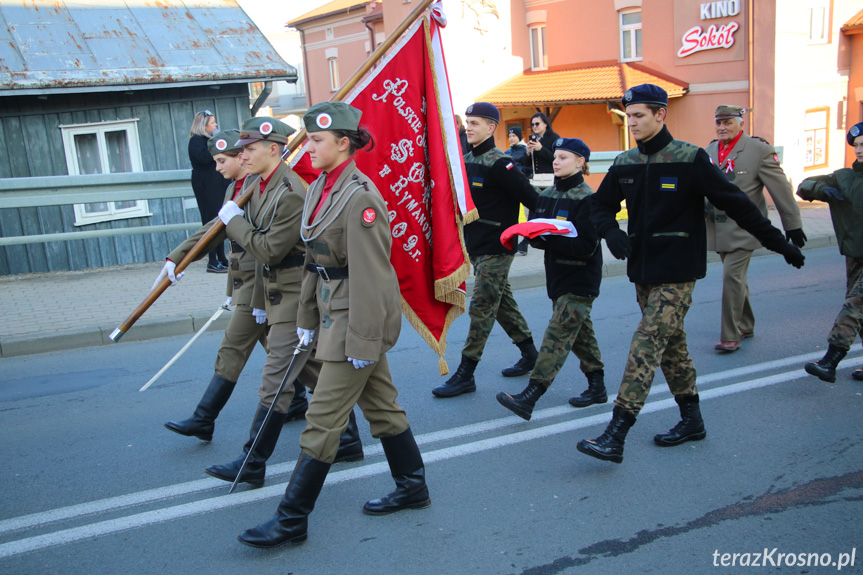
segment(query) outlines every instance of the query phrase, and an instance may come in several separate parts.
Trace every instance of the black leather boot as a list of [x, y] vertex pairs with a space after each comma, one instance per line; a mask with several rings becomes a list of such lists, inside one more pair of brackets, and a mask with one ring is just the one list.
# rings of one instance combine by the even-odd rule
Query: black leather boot
[[514, 365], [504, 369], [501, 372], [504, 377], [515, 377], [522, 376], [530, 372], [535, 366], [538, 356], [538, 352], [534, 344], [533, 337], [517, 344], [518, 348], [521, 350], [522, 356]]
[[166, 428], [176, 433], [186, 436], [193, 436], [205, 441], [212, 441], [215, 420], [229, 399], [237, 382], [229, 381], [218, 374], [214, 374], [204, 394], [194, 412], [190, 418], [177, 422], [169, 421], [164, 424]]
[[515, 395], [511, 395], [504, 392], [497, 393], [496, 398], [499, 403], [519, 416], [526, 420], [530, 420], [532, 412], [537, 400], [545, 393], [546, 388], [532, 378], [525, 389], [520, 393]]
[[333, 463], [349, 462], [360, 461], [364, 459], [364, 453], [354, 410], [352, 409], [350, 413], [348, 425], [340, 436], [339, 447]]
[[393, 477], [396, 484], [396, 490], [382, 498], [369, 501], [363, 507], [364, 513], [371, 515], [384, 515], [405, 509], [418, 509], [430, 507], [431, 502], [425, 479], [425, 471], [422, 457], [410, 428], [395, 436], [380, 438]]
[[625, 438], [629, 430], [636, 420], [636, 414], [630, 411], [624, 410], [618, 406], [614, 406], [613, 416], [604, 433], [594, 440], [581, 440], [577, 445], [578, 451], [604, 461], [610, 461], [618, 464], [622, 463]]
[[575, 407], [586, 407], [595, 404], [602, 404], [607, 402], [607, 394], [604, 382], [604, 370], [600, 370], [584, 374], [588, 381], [588, 389], [578, 396], [573, 397], [568, 400], [569, 404]]
[[244, 446], [242, 455], [227, 464], [207, 467], [205, 471], [209, 475], [228, 482], [234, 482], [256, 436], [260, 430], [260, 438], [244, 470], [240, 482], [248, 483], [254, 487], [261, 487], [264, 483], [266, 468], [266, 462], [273, 453], [281, 431], [286, 415], [274, 410], [265, 428], [261, 428], [268, 409], [259, 403], [250, 432], [249, 439]]
[[681, 421], [669, 431], [655, 435], [654, 440], [658, 446], [675, 446], [690, 441], [702, 440], [707, 436], [700, 410], [699, 403], [699, 395], [695, 395], [675, 396], [675, 400], [678, 404], [681, 416]]
[[853, 371], [851, 375], [853, 379], [859, 381], [863, 381], [863, 369], [858, 369]]
[[308, 516], [314, 507], [330, 468], [330, 464], [311, 458], [303, 452], [299, 458], [283, 497], [274, 516], [266, 522], [243, 532], [238, 537], [239, 543], [258, 548], [273, 548], [290, 542], [297, 543], [307, 540]]
[[301, 419], [305, 419], [305, 414], [308, 408], [308, 401], [306, 392], [306, 388], [298, 379], [294, 379], [294, 395], [288, 409], [286, 416], [285, 423]]
[[811, 375], [815, 376], [823, 381], [833, 383], [836, 381], [836, 369], [839, 363], [847, 354], [847, 350], [842, 349], [833, 345], [829, 345], [828, 350], [825, 355], [820, 361], [806, 363], [804, 367], [805, 371]]
[[453, 397], [466, 393], [475, 392], [476, 386], [474, 376], [474, 372], [478, 362], [472, 359], [462, 356], [461, 361], [456, 371], [445, 383], [433, 388], [432, 392], [435, 396], [444, 398]]

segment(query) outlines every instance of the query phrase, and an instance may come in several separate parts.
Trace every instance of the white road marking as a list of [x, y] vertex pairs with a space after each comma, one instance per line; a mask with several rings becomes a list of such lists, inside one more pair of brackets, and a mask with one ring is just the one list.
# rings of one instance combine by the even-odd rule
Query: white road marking
[[[136, 514], [0, 544], [0, 558], [6, 557], [104, 535], [263, 500], [280, 498], [285, 488], [286, 482], [262, 488], [208, 498], [203, 500]], [[0, 522], [0, 533], [39, 526], [48, 523], [118, 508], [149, 503], [163, 499], [225, 486], [224, 482], [214, 479], [205, 479], [15, 518]], [[606, 412], [588, 416], [423, 453], [425, 464], [433, 463], [606, 423], [609, 417]], [[757, 379], [698, 391], [702, 401], [744, 392], [810, 376], [798, 369]], [[423, 444], [466, 437], [525, 422], [513, 416], [417, 436], [417, 443]], [[707, 375], [698, 379], [700, 385], [796, 364], [821, 357], [822, 353], [811, 353]], [[384, 460], [328, 474], [326, 486], [387, 473], [390, 469]], [[534, 414], [532, 422], [569, 413], [584, 413], [565, 406], [545, 409]], [[675, 407], [674, 398], [667, 398], [648, 402], [640, 413], [645, 414]], [[863, 356], [843, 360], [843, 367], [854, 367], [863, 363]], [[380, 443], [366, 448], [366, 455], [381, 453]], [[292, 469], [296, 461], [272, 467]], [[651, 397], [659, 396], [661, 389], [651, 391]]]

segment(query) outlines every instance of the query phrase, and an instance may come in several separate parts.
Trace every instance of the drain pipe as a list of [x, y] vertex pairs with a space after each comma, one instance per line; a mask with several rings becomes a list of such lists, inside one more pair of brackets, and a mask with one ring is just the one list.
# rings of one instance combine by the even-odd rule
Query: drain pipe
[[261, 93], [256, 100], [252, 106], [250, 111], [252, 117], [255, 117], [257, 113], [263, 106], [269, 96], [272, 92], [273, 86], [273, 82], [271, 81], [264, 82], [264, 87]]

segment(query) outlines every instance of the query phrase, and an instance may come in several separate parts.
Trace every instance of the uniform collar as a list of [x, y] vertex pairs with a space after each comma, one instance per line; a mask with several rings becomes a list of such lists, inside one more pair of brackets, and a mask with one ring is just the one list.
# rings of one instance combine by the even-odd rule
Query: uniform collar
[[859, 174], [863, 174], [863, 162], [857, 161], [855, 161], [852, 165], [852, 167], [853, 171]]
[[579, 172], [563, 179], [555, 177], [554, 182], [558, 191], [567, 191], [578, 186], [584, 182], [583, 172]]
[[491, 136], [479, 144], [474, 146], [471, 150], [475, 157], [483, 154], [493, 149], [495, 146], [494, 136]]
[[637, 141], [637, 147], [640, 153], [644, 155], [652, 155], [660, 151], [673, 141], [673, 137], [664, 124], [661, 131], [648, 141]]

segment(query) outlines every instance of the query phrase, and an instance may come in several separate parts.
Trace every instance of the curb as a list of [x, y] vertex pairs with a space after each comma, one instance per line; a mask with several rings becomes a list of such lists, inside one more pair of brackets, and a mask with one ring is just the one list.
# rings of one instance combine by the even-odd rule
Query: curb
[[[109, 337], [117, 325], [103, 326], [85, 326], [80, 328], [55, 332], [48, 334], [40, 333], [11, 336], [0, 341], [0, 358], [5, 358], [113, 344]], [[190, 315], [139, 321], [135, 325], [135, 329], [122, 337], [119, 343], [129, 341], [133, 342], [180, 335], [192, 335], [204, 325], [211, 315]], [[544, 267], [509, 274], [512, 290], [534, 289], [545, 286]], [[604, 250], [603, 278], [626, 275], [626, 262], [615, 259]], [[834, 235], [820, 235], [810, 239], [805, 246], [804, 251], [838, 245]], [[209, 331], [220, 331], [226, 328], [231, 316], [230, 312], [222, 314], [210, 327]], [[760, 248], [753, 252], [753, 257], [776, 255], [765, 248]], [[707, 264], [719, 262], [721, 258], [714, 252], [708, 252]], [[472, 276], [466, 283], [466, 290], [469, 298], [473, 285]]]

